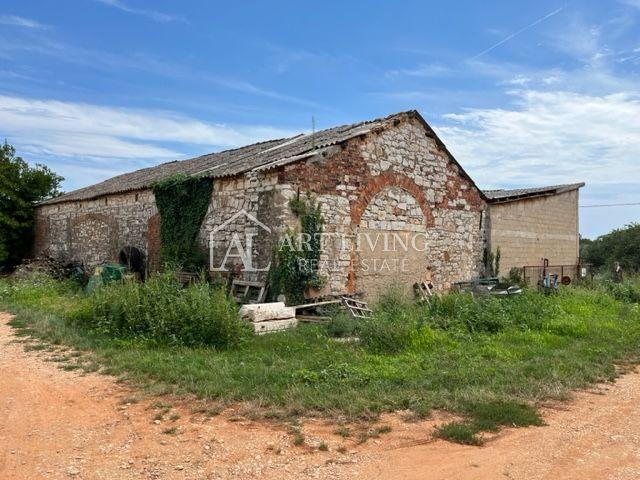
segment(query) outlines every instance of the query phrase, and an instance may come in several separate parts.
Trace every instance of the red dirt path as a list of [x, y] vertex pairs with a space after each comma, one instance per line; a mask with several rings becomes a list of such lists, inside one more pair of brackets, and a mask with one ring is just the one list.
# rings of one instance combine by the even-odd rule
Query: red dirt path
[[[579, 392], [571, 403], [545, 411], [547, 426], [506, 430], [490, 439], [484, 447], [468, 447], [429, 439], [434, 424], [447, 419], [444, 415], [425, 422], [405, 423], [396, 415], [384, 416], [382, 423], [392, 426], [392, 432], [361, 445], [332, 433], [336, 427], [311, 418], [304, 422], [305, 446], [294, 446], [286, 427], [239, 418], [232, 410], [212, 418], [192, 413], [193, 401], [144, 398], [130, 388], [107, 376], [66, 371], [47, 359], [52, 354], [38, 351], [26, 351], [13, 335], [8, 314], [0, 314], [0, 479], [72, 478], [95, 479], [134, 478], [163, 479], [245, 478], [276, 479], [323, 478], [410, 479], [640, 479], [640, 373], [631, 373], [622, 377], [614, 384], [599, 387], [597, 392]], [[161, 421], [154, 420], [158, 401], [172, 404], [171, 409]], [[317, 448], [324, 440], [330, 451], [321, 451]], [[141, 398], [139, 403], [125, 404], [130, 397]], [[175, 434], [163, 433], [166, 429], [176, 426]]]

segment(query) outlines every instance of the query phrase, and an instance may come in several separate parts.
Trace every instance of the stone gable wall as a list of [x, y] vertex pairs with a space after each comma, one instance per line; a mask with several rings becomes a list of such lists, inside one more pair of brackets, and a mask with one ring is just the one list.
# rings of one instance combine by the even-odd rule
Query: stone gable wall
[[[289, 195], [308, 190], [315, 193], [325, 217], [327, 232], [339, 238], [357, 239], [364, 235], [423, 232], [429, 241], [426, 252], [384, 252], [363, 248], [345, 249], [343, 241], [330, 244], [322, 258], [328, 266], [323, 273], [328, 279], [327, 291], [365, 291], [375, 296], [397, 283], [408, 289], [415, 282], [432, 278], [437, 289], [441, 291], [449, 290], [452, 282], [469, 279], [481, 273], [485, 234], [485, 204], [475, 186], [462, 175], [459, 168], [436, 142], [425, 134], [425, 130], [417, 119], [408, 118], [392, 127], [351, 140], [339, 152], [327, 159], [289, 165], [279, 173], [280, 183], [289, 186]], [[365, 261], [378, 260], [383, 262], [385, 258], [390, 261], [405, 258], [409, 268], [397, 267], [393, 272], [366, 270]]]

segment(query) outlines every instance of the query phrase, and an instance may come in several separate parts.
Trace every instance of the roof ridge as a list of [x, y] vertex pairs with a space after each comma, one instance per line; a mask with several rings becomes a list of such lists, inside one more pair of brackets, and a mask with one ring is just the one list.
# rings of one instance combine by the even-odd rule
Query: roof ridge
[[[304, 132], [292, 136], [266, 140], [234, 148], [208, 153], [195, 157], [169, 161], [113, 176], [100, 182], [65, 193], [57, 197], [41, 202], [41, 204], [52, 204], [70, 201], [88, 200], [106, 195], [150, 188], [155, 182], [179, 173], [190, 175], [205, 175], [217, 178], [239, 175], [253, 169], [269, 164], [278, 164], [280, 160], [301, 158], [307, 152], [317, 148], [322, 148], [341, 143], [351, 138], [367, 133], [363, 127], [377, 124], [381, 126], [393, 119], [407, 115], [421, 119], [428, 131], [432, 130], [416, 109], [398, 112], [372, 119], [325, 128], [312, 133]], [[266, 144], [272, 148], [263, 148]]]
[[482, 190], [483, 192], [490, 202], [502, 202], [543, 195], [548, 194], [556, 194], [563, 193], [584, 187], [585, 183], [583, 182], [578, 182], [576, 183], [569, 183], [538, 187], [529, 187], [510, 189], [494, 189]]

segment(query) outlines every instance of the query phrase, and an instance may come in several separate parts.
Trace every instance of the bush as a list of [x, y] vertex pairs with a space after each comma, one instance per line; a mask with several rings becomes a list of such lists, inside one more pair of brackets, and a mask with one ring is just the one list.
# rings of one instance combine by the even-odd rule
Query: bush
[[603, 285], [606, 291], [611, 295], [618, 300], [631, 303], [640, 303], [640, 281], [637, 279], [628, 279], [619, 283], [608, 281], [604, 282]]
[[359, 331], [361, 340], [367, 349], [375, 353], [395, 353], [411, 345], [413, 337], [421, 323], [420, 318], [421, 314], [420, 306], [410, 300], [398, 290], [394, 289], [382, 297], [374, 309], [373, 319], [361, 321]]
[[120, 338], [141, 338], [174, 345], [228, 347], [242, 342], [250, 333], [250, 326], [240, 319], [235, 301], [229, 297], [223, 289], [212, 287], [204, 281], [195, 282], [186, 288], [182, 287], [173, 274], [167, 273], [150, 277], [145, 283], [127, 281], [109, 284], [97, 290], [89, 296], [85, 308], [79, 309], [71, 319], [75, 323], [109, 336]]
[[358, 326], [358, 322], [352, 318], [352, 317], [348, 312], [340, 311], [333, 315], [331, 320], [327, 325], [327, 331], [330, 336], [337, 338], [343, 338], [355, 336], [357, 335]]
[[395, 289], [388, 294], [382, 297], [374, 310], [373, 319], [361, 322], [359, 332], [363, 344], [371, 351], [378, 353], [394, 353], [410, 345], [428, 345], [433, 341], [434, 329], [465, 333], [497, 333], [512, 327], [525, 330], [542, 328], [544, 320], [559, 313], [559, 305], [536, 291], [526, 291], [520, 295], [505, 297], [495, 297], [491, 296], [476, 298], [467, 293], [453, 293], [446, 295], [433, 297], [429, 303], [420, 304], [410, 300]]

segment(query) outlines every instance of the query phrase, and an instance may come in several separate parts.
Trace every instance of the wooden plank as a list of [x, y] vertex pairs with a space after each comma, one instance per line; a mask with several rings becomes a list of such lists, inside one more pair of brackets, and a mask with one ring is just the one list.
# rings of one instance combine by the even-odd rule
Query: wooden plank
[[325, 301], [313, 303], [306, 304], [302, 304], [295, 306], [291, 307], [297, 310], [299, 310], [307, 308], [311, 308], [321, 306], [341, 303], [341, 300], [337, 300]]
[[242, 286], [261, 288], [265, 288], [265, 282], [249, 281], [234, 279], [232, 283], [233, 285]]
[[370, 310], [367, 303], [362, 301], [355, 300], [351, 298], [346, 297], [342, 297], [341, 300], [343, 304], [349, 311], [354, 318], [359, 319], [368, 319], [372, 318], [372, 310]]
[[296, 319], [301, 322], [310, 323], [324, 323], [328, 322], [332, 320], [332, 317], [326, 316], [301, 315], [296, 315]]

